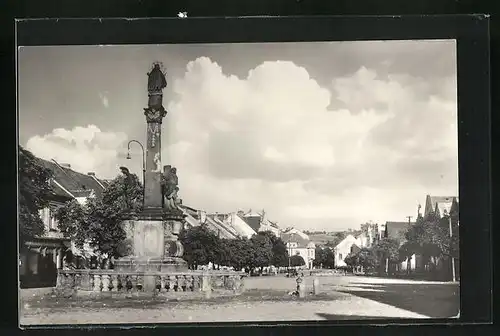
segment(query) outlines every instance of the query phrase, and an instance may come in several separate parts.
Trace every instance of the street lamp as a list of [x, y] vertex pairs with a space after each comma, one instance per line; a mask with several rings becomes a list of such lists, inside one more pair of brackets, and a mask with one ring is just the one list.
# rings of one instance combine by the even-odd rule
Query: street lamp
[[[143, 182], [143, 197], [145, 194], [145, 174], [146, 170], [145, 165], [145, 152], [144, 147], [139, 141], [135, 140], [130, 140], [127, 146], [128, 150], [126, 159], [130, 159], [132, 158], [130, 154], [130, 147], [131, 143], [136, 143], [141, 147], [142, 153], [142, 162]], [[144, 198], [143, 201], [144, 203]]]

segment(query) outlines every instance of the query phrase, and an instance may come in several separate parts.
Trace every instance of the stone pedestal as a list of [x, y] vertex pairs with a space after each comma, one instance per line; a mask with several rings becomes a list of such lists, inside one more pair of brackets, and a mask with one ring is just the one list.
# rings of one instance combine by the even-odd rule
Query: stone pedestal
[[114, 268], [117, 272], [137, 272], [145, 274], [144, 278], [143, 288], [145, 292], [154, 292], [156, 285], [156, 277], [152, 275], [147, 277], [147, 273], [162, 272], [182, 272], [188, 270], [187, 263], [182, 259], [183, 249], [182, 245], [178, 240], [177, 235], [182, 227], [184, 219], [183, 215], [175, 214], [165, 214], [161, 208], [159, 209], [149, 210], [130, 219], [124, 220], [123, 224], [126, 235], [125, 243], [127, 248], [127, 256], [121, 258], [115, 261]]

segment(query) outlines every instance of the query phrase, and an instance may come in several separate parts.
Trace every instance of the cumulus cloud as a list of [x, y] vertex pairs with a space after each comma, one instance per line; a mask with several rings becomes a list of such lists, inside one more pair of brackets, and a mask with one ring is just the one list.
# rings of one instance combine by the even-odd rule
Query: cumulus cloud
[[123, 149], [127, 136], [123, 133], [101, 131], [96, 125], [89, 125], [85, 127], [76, 127], [70, 130], [59, 128], [54, 129], [51, 133], [43, 135], [37, 135], [32, 137], [27, 141], [26, 148], [39, 157], [48, 160], [53, 159], [60, 163], [69, 163], [74, 170], [84, 173], [89, 172], [95, 172], [104, 178], [114, 178], [117, 174], [117, 162], [123, 155]]
[[[299, 228], [344, 229], [368, 221], [404, 220], [406, 215], [415, 215], [418, 201], [423, 202], [426, 194], [457, 194], [458, 186], [456, 79], [448, 75], [423, 79], [388, 61], [383, 66], [399, 70], [382, 74], [378, 68], [360, 65], [351, 73], [332, 79], [329, 85], [320, 85], [307, 69], [290, 61], [265, 61], [243, 75], [233, 75], [208, 57], [200, 57], [188, 63], [182, 74], [169, 79], [169, 95], [164, 98], [168, 114], [162, 126], [163, 163], [178, 167], [180, 195], [185, 204], [210, 211], [230, 211], [265, 208], [268, 216], [284, 227], [295, 226]], [[91, 126], [68, 129], [54, 129], [50, 134], [34, 136], [27, 143], [27, 148], [40, 157], [71, 163], [74, 168], [83, 172], [92, 170], [104, 177], [116, 176], [117, 167], [125, 163], [135, 172], [141, 172], [139, 153], [133, 149], [134, 161], [125, 161], [127, 135]]]
[[457, 164], [456, 85], [453, 78], [441, 79], [438, 84], [400, 73], [380, 79], [376, 71], [362, 66], [354, 73], [333, 80], [331, 87], [322, 87], [311, 77], [306, 69], [288, 61], [264, 62], [250, 71], [245, 78], [225, 73], [219, 65], [208, 58], [202, 57], [188, 63], [184, 76], [175, 80], [172, 87], [176, 98], [167, 106], [170, 113], [165, 125], [172, 145], [165, 150], [165, 157], [179, 167], [179, 176], [186, 175], [181, 190], [185, 202], [214, 211], [229, 211], [239, 207], [266, 208], [269, 215], [298, 227], [356, 225], [365, 220], [401, 220], [416, 210], [417, 201], [423, 199], [427, 193], [455, 193], [458, 187]]

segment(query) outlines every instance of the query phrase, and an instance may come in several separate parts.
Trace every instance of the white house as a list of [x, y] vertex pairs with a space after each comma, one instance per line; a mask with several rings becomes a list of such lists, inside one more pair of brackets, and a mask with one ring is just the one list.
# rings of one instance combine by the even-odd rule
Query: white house
[[311, 241], [307, 235], [299, 230], [293, 228], [281, 233], [281, 238], [287, 247], [289, 256], [298, 255], [302, 256], [305, 262], [305, 266], [309, 269], [313, 269], [313, 262], [315, 258], [315, 244]]
[[338, 267], [342, 267], [347, 266], [344, 260], [351, 252], [354, 246], [360, 247], [360, 240], [352, 235], [353, 234], [349, 234], [334, 248], [335, 262], [335, 266]]

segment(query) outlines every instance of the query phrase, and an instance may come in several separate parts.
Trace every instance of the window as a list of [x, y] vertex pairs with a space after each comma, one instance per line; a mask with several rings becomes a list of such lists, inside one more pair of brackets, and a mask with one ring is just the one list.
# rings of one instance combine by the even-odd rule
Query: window
[[342, 260], [343, 260], [342, 255], [343, 254], [339, 254], [339, 259]]
[[55, 214], [55, 208], [49, 208], [47, 209], [48, 215], [48, 226], [49, 230], [54, 231], [58, 229], [57, 221], [56, 220], [54, 216]]

